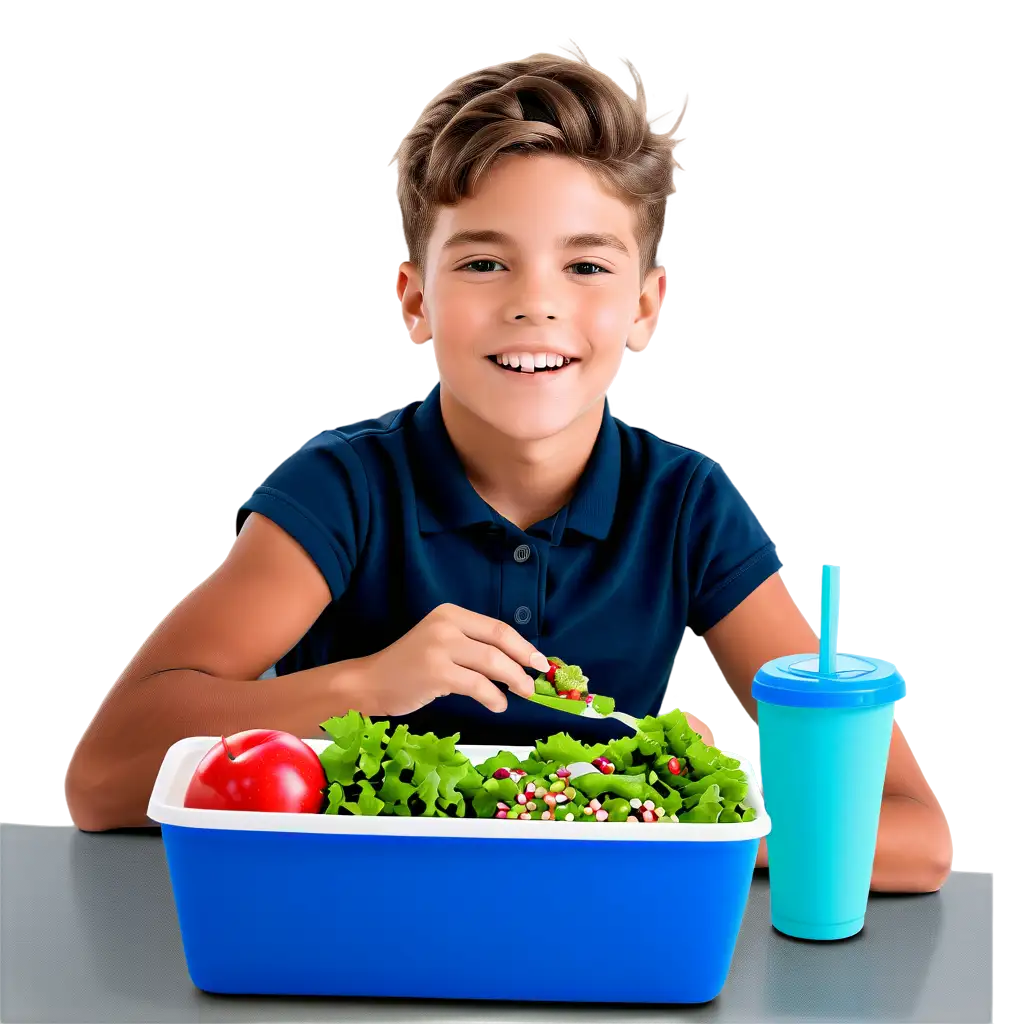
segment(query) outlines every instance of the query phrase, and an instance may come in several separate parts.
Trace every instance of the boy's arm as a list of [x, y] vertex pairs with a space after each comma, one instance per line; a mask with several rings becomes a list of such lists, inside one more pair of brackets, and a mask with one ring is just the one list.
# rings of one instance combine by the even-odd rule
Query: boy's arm
[[[952, 844], [947, 821], [899, 726], [894, 722], [886, 775], [871, 886], [874, 891], [925, 892], [939, 889], [951, 870]], [[757, 703], [752, 696], [752, 683], [757, 670], [766, 662], [785, 655], [816, 652], [819, 641], [776, 573], [706, 633], [704, 639], [727, 681], [750, 716], [757, 721]], [[767, 841], [762, 839], [756, 865], [767, 866]]]
[[287, 532], [256, 512], [249, 516], [224, 563], [169, 614], [148, 639], [108, 693], [73, 754], [65, 781], [66, 800], [74, 823], [83, 830], [94, 831], [149, 824], [146, 809], [157, 772], [169, 746], [188, 735], [225, 735], [251, 728], [280, 729], [306, 738], [320, 735], [319, 722], [359, 707], [360, 659], [330, 664], [278, 678], [257, 679], [305, 634], [332, 598], [327, 583], [304, 549]]

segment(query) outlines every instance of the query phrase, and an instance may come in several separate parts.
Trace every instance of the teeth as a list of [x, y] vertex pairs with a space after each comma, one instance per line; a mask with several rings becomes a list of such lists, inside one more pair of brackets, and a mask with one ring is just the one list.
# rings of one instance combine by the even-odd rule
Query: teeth
[[571, 359], [560, 354], [548, 352], [549, 353], [501, 353], [494, 357], [499, 364], [526, 372], [557, 368], [570, 363]]

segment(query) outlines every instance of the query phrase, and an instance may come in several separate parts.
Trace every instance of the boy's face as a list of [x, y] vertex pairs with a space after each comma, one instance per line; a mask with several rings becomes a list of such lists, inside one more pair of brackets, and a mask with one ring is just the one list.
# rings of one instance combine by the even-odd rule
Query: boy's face
[[[464, 408], [505, 435], [522, 440], [546, 438], [566, 429], [589, 410], [602, 409], [604, 397], [618, 370], [626, 347], [642, 351], [653, 332], [665, 290], [665, 269], [656, 267], [642, 282], [632, 211], [605, 191], [583, 166], [564, 156], [504, 155], [491, 168], [472, 197], [439, 209], [426, 252], [424, 282], [411, 262], [401, 264], [397, 289], [413, 342], [433, 341], [442, 387]], [[549, 354], [544, 362], [558, 364], [551, 356], [572, 357], [555, 370], [537, 368], [540, 353]], [[518, 372], [499, 366], [500, 356], [535, 372]], [[467, 232], [496, 232], [504, 237], [457, 238]], [[571, 239], [581, 235], [607, 235], [607, 239]]]

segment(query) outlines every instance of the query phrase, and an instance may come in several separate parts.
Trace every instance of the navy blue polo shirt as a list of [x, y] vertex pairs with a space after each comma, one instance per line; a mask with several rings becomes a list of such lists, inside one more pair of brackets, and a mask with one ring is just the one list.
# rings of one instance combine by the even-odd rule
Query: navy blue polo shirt
[[[393, 643], [438, 605], [451, 602], [510, 624], [544, 653], [581, 666], [594, 692], [611, 695], [621, 710], [636, 716], [659, 713], [684, 628], [701, 636], [781, 567], [772, 542], [722, 468], [708, 457], [613, 418], [606, 398], [597, 441], [572, 498], [553, 515], [522, 530], [490, 507], [471, 486], [444, 424], [438, 384], [426, 399], [382, 416], [319, 433], [276, 469], [237, 512], [236, 532], [252, 510], [274, 521], [306, 549], [330, 587], [332, 601], [298, 643], [275, 666], [279, 676], [336, 661], [369, 655]], [[570, 718], [509, 694], [508, 711], [496, 714], [467, 696], [453, 695], [436, 700], [411, 715], [391, 717], [392, 726], [405, 721], [413, 732], [460, 733], [462, 743], [525, 745], [565, 728], [582, 740], [610, 739], [627, 731], [620, 723]]]

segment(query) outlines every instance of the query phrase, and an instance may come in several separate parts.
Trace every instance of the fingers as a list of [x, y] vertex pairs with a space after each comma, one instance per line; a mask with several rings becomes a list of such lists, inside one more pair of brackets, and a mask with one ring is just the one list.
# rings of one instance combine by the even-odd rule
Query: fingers
[[535, 683], [533, 678], [509, 656], [495, 646], [464, 636], [452, 653], [453, 659], [458, 665], [476, 672], [486, 679], [503, 682], [522, 697], [530, 698], [535, 693]]
[[500, 713], [507, 709], [507, 699], [500, 689], [482, 675], [459, 665], [452, 665], [447, 681], [450, 686], [450, 692], [463, 694], [476, 700], [493, 712]]
[[466, 636], [472, 639], [497, 648], [505, 654], [519, 666], [529, 665], [537, 671], [546, 672], [549, 667], [549, 662], [538, 649], [508, 624], [498, 620], [455, 605], [442, 606], [444, 614], [451, 617]]

